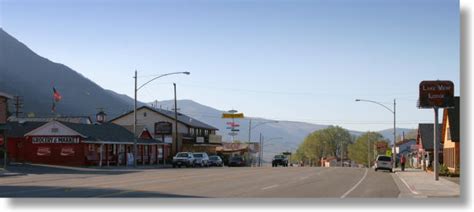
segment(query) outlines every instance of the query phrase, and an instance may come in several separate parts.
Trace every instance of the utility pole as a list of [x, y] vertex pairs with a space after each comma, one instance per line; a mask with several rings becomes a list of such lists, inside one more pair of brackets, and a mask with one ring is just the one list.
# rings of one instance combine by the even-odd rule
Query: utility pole
[[252, 119], [249, 119], [249, 126], [248, 141], [250, 145], [251, 139], [251, 133]]
[[367, 151], [368, 156], [366, 157], [368, 157], [368, 161], [367, 164], [369, 169], [370, 167], [370, 130], [368, 134], [367, 144], [368, 148], [368, 153]]
[[137, 109], [137, 70], [135, 70], [134, 81], [134, 118], [133, 133], [134, 137], [133, 150], [133, 159], [134, 167], [137, 167], [137, 159], [136, 161], [137, 153], [137, 138], [136, 134], [137, 122], [137, 113], [136, 115]]
[[[135, 85], [134, 94], [135, 98], [134, 99], [134, 124], [133, 128], [134, 132], [134, 146], [133, 144], [134, 152], [134, 165], [136, 168], [137, 143], [136, 129], [137, 125], [137, 116], [136, 112], [137, 108], [137, 91], [149, 83], [159, 78], [170, 75], [179, 74], [185, 74], [189, 76], [190, 72], [173, 72], [157, 76], [146, 82], [139, 87], [137, 89], [137, 72], [135, 69], [134, 81], [135, 79]], [[175, 106], [176, 104], [176, 88], [175, 83], [173, 83], [175, 87]], [[175, 114], [175, 121], [177, 117], [176, 111]], [[177, 120], [175, 124], [177, 130]], [[176, 134], [177, 136], [177, 131]]]
[[23, 102], [21, 98], [21, 96], [14, 96], [14, 100], [15, 112], [15, 117], [17, 118], [20, 116], [18, 115], [24, 112], [21, 112], [21, 108], [23, 107]]
[[259, 142], [260, 146], [259, 159], [258, 164], [259, 162], [259, 167], [261, 167], [262, 163], [263, 146], [263, 142], [262, 135], [260, 132]]
[[343, 151], [344, 149], [343, 142], [341, 142], [341, 167], [344, 167], [343, 161], [344, 157], [344, 152]]
[[435, 180], [438, 181], [439, 179], [439, 165], [438, 152], [439, 138], [439, 134], [438, 115], [438, 107], [434, 107], [435, 116], [434, 131], [434, 157], [433, 166], [433, 170], [435, 174]]
[[173, 83], [174, 89], [174, 107], [175, 125], [175, 137], [174, 141], [175, 143], [175, 149], [173, 153], [174, 156], [179, 150], [178, 137], [178, 121], [177, 102], [176, 87], [176, 83]]
[[396, 141], [396, 99], [394, 99], [393, 104], [394, 109], [393, 107], [394, 123], [393, 121], [394, 128], [393, 132], [394, 140], [394, 152], [393, 150], [394, 154], [393, 154], [394, 156], [394, 166], [393, 168], [394, 170], [397, 166], [397, 162], [396, 164], [397, 158]]

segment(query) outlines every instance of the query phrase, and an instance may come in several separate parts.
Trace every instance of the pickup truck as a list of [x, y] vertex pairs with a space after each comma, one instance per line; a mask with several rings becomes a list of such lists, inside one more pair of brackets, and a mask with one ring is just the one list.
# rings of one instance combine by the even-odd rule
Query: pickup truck
[[286, 167], [288, 166], [288, 160], [285, 155], [275, 155], [272, 161], [272, 167], [276, 167], [280, 165]]

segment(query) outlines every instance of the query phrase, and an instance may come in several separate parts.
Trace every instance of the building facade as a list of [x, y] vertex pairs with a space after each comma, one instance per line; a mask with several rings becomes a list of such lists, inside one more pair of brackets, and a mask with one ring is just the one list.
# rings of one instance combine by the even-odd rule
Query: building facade
[[444, 109], [443, 114], [443, 120], [442, 131], [441, 135], [443, 146], [443, 162], [448, 168], [451, 173], [455, 173], [459, 174], [460, 170], [460, 101], [459, 97], [455, 97], [455, 104], [454, 108], [448, 108]]
[[[137, 130], [136, 135], [139, 135], [146, 131], [150, 134], [153, 139], [161, 141], [172, 145], [171, 151], [173, 155], [180, 151], [200, 152], [206, 152], [209, 154], [216, 154], [216, 147], [221, 145], [221, 138], [215, 134], [218, 129], [193, 118], [180, 113], [178, 113], [177, 120], [177, 138], [175, 132], [176, 124], [174, 111], [153, 108], [146, 106], [142, 106], [136, 110], [137, 118]], [[134, 115], [133, 110], [111, 120], [110, 122], [116, 124], [123, 126], [133, 132]]]
[[12, 97], [12, 96], [2, 92], [0, 92], [0, 165], [1, 167], [6, 166], [7, 162], [8, 155], [7, 148], [8, 143], [7, 139], [6, 134], [8, 130], [7, 119], [9, 111], [8, 110], [8, 100], [13, 98]]
[[[23, 162], [71, 166], [94, 166], [129, 165], [133, 164], [133, 159], [132, 148], [134, 140], [134, 135], [126, 129], [121, 126], [110, 123], [84, 124], [78, 123], [64, 122], [54, 120], [47, 122], [9, 122], [11, 130], [8, 135], [12, 139], [8, 146], [9, 152], [11, 151], [10, 160], [17, 162]], [[162, 163], [167, 154], [163, 149], [167, 145], [152, 139], [140, 139], [138, 141], [138, 153], [136, 157], [138, 164], [148, 165]]]
[[[418, 165], [425, 170], [432, 168], [432, 163], [434, 159], [434, 124], [430, 123], [420, 123], [418, 127], [418, 132], [416, 142], [418, 148], [417, 151], [417, 157]], [[443, 148], [441, 144], [438, 147], [438, 153], [439, 163], [442, 164], [443, 162]], [[441, 124], [438, 124], [439, 128], [437, 129], [441, 129]]]

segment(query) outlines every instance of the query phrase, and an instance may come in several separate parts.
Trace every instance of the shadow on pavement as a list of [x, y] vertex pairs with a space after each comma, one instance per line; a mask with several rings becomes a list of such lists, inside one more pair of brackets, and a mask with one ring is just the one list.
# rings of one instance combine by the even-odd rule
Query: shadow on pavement
[[30, 164], [15, 164], [9, 166], [5, 169], [7, 172], [14, 173], [18, 175], [33, 174], [93, 174], [110, 175], [114, 175], [132, 173], [140, 171], [138, 170], [124, 170], [102, 169], [104, 170], [99, 169], [95, 169], [79, 168], [55, 167], [38, 165]]
[[[0, 186], [0, 197], [5, 198], [21, 198], [44, 197], [55, 197], [53, 198], [62, 197], [68, 198], [81, 197], [103, 198], [124, 197], [140, 197], [138, 198], [147, 197], [174, 198], [201, 198], [203, 197], [195, 196], [181, 195], [157, 192], [137, 191], [116, 189], [108, 188], [72, 187], [63, 187], [41, 186]], [[18, 200], [18, 204], [22, 203]]]

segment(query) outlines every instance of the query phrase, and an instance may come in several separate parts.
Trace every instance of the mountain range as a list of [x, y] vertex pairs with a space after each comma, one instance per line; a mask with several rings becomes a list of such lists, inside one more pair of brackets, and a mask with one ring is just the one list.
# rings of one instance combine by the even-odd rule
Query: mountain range
[[[133, 108], [133, 99], [128, 96], [105, 89], [65, 65], [51, 61], [35, 53], [25, 45], [0, 28], [0, 91], [16, 96], [21, 96], [21, 116], [33, 115], [43, 117], [50, 117], [59, 114], [73, 116], [93, 116], [98, 112], [99, 108], [103, 108], [111, 118], [127, 112]], [[240, 133], [234, 138], [243, 142], [249, 141], [249, 122], [251, 118], [253, 127], [251, 141], [258, 141], [260, 133], [264, 136], [265, 144], [265, 153], [267, 160], [272, 154], [284, 151], [294, 151], [307, 135], [316, 130], [323, 129], [329, 126], [309, 123], [280, 120], [276, 123], [272, 120], [260, 118], [247, 117], [238, 120]], [[224, 111], [200, 104], [191, 100], [178, 100], [179, 112], [214, 126], [219, 129], [219, 134], [223, 135], [224, 140], [230, 140], [226, 124], [229, 120], [222, 119], [221, 116]], [[59, 91], [63, 98], [56, 108], [55, 113], [51, 112], [53, 87]], [[155, 106], [165, 109], [173, 108], [173, 100], [159, 101]], [[379, 132], [386, 138], [392, 140], [392, 129], [388, 129]], [[398, 135], [413, 129], [397, 129]], [[363, 132], [349, 131], [354, 135], [359, 135]], [[264, 121], [268, 123], [255, 127]], [[139, 106], [147, 104], [139, 102]], [[11, 103], [10, 108], [15, 108]]]

